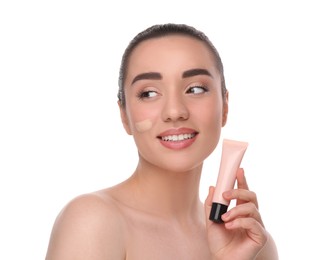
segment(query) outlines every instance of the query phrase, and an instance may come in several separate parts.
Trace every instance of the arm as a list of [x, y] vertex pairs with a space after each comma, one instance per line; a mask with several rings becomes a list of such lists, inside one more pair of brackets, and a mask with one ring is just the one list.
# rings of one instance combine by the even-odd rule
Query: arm
[[74, 259], [78, 260], [87, 259], [97, 260], [108, 259], [125, 259], [124, 240], [122, 224], [117, 211], [114, 206], [104, 201], [98, 196], [94, 194], [89, 194], [78, 197], [69, 203], [58, 216], [54, 224], [46, 256], [46, 260], [69, 260]]

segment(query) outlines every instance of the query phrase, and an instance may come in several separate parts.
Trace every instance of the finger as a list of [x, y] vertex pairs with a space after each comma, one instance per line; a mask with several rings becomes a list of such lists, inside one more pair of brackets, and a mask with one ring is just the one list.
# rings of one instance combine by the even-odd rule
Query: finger
[[260, 213], [257, 208], [256, 205], [250, 202], [251, 203], [247, 203], [239, 205], [231, 209], [226, 213], [222, 215], [222, 218], [224, 222], [229, 222], [237, 218], [242, 218], [244, 217], [249, 218], [247, 217], [252, 218], [259, 222], [262, 226], [264, 226]]
[[205, 201], [205, 206], [209, 206], [209, 208], [212, 204], [213, 195], [214, 191], [214, 187], [212, 186], [209, 187], [209, 192], [207, 197]]
[[223, 193], [223, 197], [227, 200], [237, 199], [237, 205], [243, 204], [249, 202], [251, 202], [255, 204], [258, 209], [258, 202], [256, 194], [252, 191], [250, 191], [246, 189], [233, 189], [235, 190], [230, 190]]
[[[240, 189], [249, 190], [249, 189], [245, 176], [243, 168], [239, 168], [237, 172], [237, 185], [238, 189]], [[237, 205], [245, 203], [246, 201], [239, 199], [237, 201]]]
[[249, 187], [246, 180], [244, 170], [243, 168], [239, 168], [237, 171], [237, 185], [238, 189], [245, 189], [249, 190]]
[[238, 218], [230, 222], [225, 223], [225, 228], [231, 230], [237, 229], [241, 228], [246, 230], [247, 234], [252, 240], [256, 242], [257, 245], [262, 246], [267, 242], [267, 240], [268, 236], [266, 231], [261, 224], [254, 219], [252, 218]]
[[206, 219], [208, 219], [210, 214], [212, 203], [213, 195], [214, 191], [214, 187], [212, 186], [209, 187], [209, 192], [204, 204], [205, 205], [205, 209]]

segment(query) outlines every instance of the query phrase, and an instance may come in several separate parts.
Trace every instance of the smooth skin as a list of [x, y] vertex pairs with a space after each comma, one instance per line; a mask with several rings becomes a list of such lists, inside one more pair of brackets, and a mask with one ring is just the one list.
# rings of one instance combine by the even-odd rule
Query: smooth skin
[[[221, 90], [220, 76], [210, 52], [204, 44], [193, 38], [176, 35], [147, 40], [139, 44], [133, 52], [130, 59], [125, 87], [126, 108], [119, 103], [122, 121], [127, 133], [133, 136], [139, 152], [139, 163], [130, 178], [115, 186], [89, 194], [82, 195], [69, 202], [56, 219], [51, 235], [46, 260], [82, 260], [86, 259], [103, 260], [185, 259], [189, 260], [222, 259], [244, 260], [255, 259], [278, 259], [275, 244], [265, 228], [258, 210], [258, 204], [256, 194], [249, 190], [242, 168], [237, 173], [238, 187], [222, 194], [228, 200], [237, 200], [236, 206], [223, 216], [225, 224], [216, 224], [208, 220], [214, 187], [210, 187], [208, 196], [204, 204], [199, 200], [199, 185], [204, 160], [212, 153], [218, 143], [222, 127], [226, 124], [228, 109], [228, 94], [223, 102]], [[166, 148], [158, 137], [168, 130], [177, 130], [182, 128], [197, 132], [194, 140], [191, 144], [173, 148]], [[137, 124], [149, 119], [152, 127], [145, 131], [137, 131]], [[156, 76], [137, 80], [137, 76], [154, 71]], [[185, 73], [199, 68], [210, 73]], [[112, 174], [119, 174], [118, 169], [112, 169]]]

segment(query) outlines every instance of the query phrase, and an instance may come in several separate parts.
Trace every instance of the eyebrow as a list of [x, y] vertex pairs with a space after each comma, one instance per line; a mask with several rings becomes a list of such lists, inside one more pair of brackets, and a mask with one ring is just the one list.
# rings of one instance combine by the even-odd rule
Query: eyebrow
[[162, 79], [162, 75], [160, 73], [156, 72], [148, 72], [146, 73], [142, 73], [137, 75], [133, 80], [131, 84], [134, 84], [136, 81], [149, 79], [160, 80]]
[[[163, 78], [161, 74], [157, 72], [147, 72], [145, 73], [141, 73], [134, 77], [131, 84], [133, 84], [137, 81], [142, 80], [160, 80]], [[211, 73], [208, 70], [199, 68], [194, 68], [196, 69], [191, 69], [183, 72], [182, 77], [183, 78], [187, 78], [200, 75], [206, 75], [212, 77]]]
[[206, 75], [212, 77], [212, 75], [208, 70], [199, 68], [195, 68], [197, 69], [191, 69], [184, 72], [183, 71], [182, 78], [186, 78], [195, 76], [200, 75]]

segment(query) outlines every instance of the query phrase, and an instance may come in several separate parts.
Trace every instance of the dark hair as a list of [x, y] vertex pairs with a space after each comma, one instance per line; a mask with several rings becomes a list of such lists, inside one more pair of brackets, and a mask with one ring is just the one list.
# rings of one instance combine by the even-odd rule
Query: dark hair
[[169, 23], [163, 24], [154, 25], [137, 34], [131, 41], [127, 47], [122, 57], [119, 74], [119, 79], [118, 86], [119, 84], [118, 98], [124, 108], [125, 106], [125, 95], [124, 88], [125, 78], [128, 68], [128, 64], [131, 54], [136, 47], [142, 42], [149, 39], [161, 37], [174, 34], [183, 35], [189, 36], [194, 38], [205, 43], [205, 44], [210, 50], [214, 56], [216, 61], [216, 66], [220, 74], [221, 78], [221, 84], [223, 100], [225, 96], [226, 90], [224, 75], [223, 65], [219, 54], [215, 47], [205, 34], [191, 26], [184, 24], [178, 24]]

